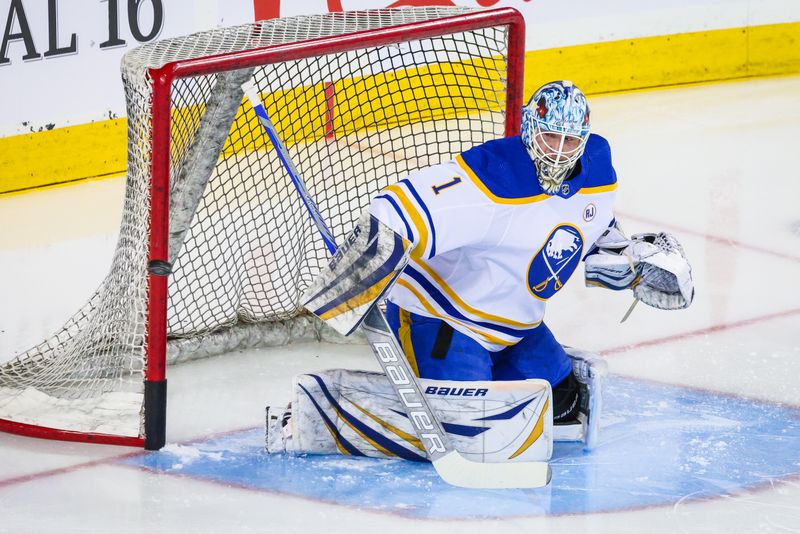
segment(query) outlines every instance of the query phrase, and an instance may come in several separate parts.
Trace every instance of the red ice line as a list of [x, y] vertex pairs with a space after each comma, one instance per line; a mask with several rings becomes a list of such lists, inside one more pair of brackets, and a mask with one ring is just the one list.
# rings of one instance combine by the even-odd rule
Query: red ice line
[[[18, 476], [3, 480], [0, 480], [0, 489], [7, 487], [57, 475], [64, 474], [99, 465], [108, 464], [143, 453], [136, 452], [124, 454], [77, 464], [60, 468], [52, 469], [40, 472]], [[29, 439], [37, 439], [35, 438], [26, 438]]]
[[800, 308], [789, 310], [769, 314], [753, 318], [716, 325], [696, 330], [626, 345], [601, 350], [600, 354], [606, 356], [619, 353], [627, 352], [634, 349], [667, 343], [678, 340], [694, 337], [704, 336], [709, 334], [741, 327], [798, 314], [800, 314]]
[[[668, 343], [683, 339], [701, 336], [794, 315], [800, 314], [800, 308], [733, 322], [713, 326], [680, 334], [672, 335], [627, 345], [601, 350], [600, 353], [605, 356], [626, 352], [634, 349]], [[57, 475], [64, 474], [99, 465], [115, 463], [123, 459], [141, 454], [143, 452], [135, 452], [60, 468], [15, 477], [0, 481], [0, 489], [7, 487]], [[675, 226], [633, 215], [620, 214], [624, 217], [669, 228], [678, 232], [702, 237], [707, 240], [730, 246], [734, 246], [800, 262], [800, 257], [782, 253], [756, 246], [743, 243], [739, 241], [720, 237]]]
[[[758, 323], [793, 315], [800, 314], [800, 308], [766, 315], [754, 318], [718, 325], [681, 334], [673, 335], [628, 345], [602, 350], [601, 354], [605, 356], [628, 351], [637, 348], [667, 343], [677, 340], [705, 335], [721, 331], [752, 325]], [[20, 476], [0, 481], [0, 489], [7, 487], [53, 476], [64, 474], [99, 465], [115, 463], [126, 458], [143, 454], [145, 452], [135, 452], [60, 468]], [[215, 436], [243, 431], [238, 429], [233, 431], [227, 431]], [[207, 437], [185, 441], [188, 443], [208, 439]]]
[[[143, 450], [136, 450], [138, 451], [121, 454], [64, 467], [14, 477], [4, 480], [0, 480], [0, 489], [17, 484], [23, 484], [32, 481], [57, 475], [64, 474], [95, 466], [113, 464], [125, 459], [142, 455], [148, 453]], [[188, 445], [193, 443], [226, 436], [227, 435], [234, 434], [253, 429], [252, 427], [247, 427], [230, 430], [220, 432], [198, 438], [191, 439], [179, 442], [180, 445]]]
[[[758, 317], [716, 325], [693, 331], [654, 339], [633, 344], [610, 348], [599, 352], [605, 356], [628, 351], [638, 348], [652, 346], [692, 337], [702, 336], [717, 332], [750, 325], [761, 322], [793, 315], [800, 313], [800, 308], [768, 314]], [[800, 257], [731, 239], [705, 233], [636, 215], [616, 212], [624, 218], [632, 219], [659, 227], [663, 227], [684, 234], [694, 235], [709, 241], [728, 246], [736, 247], [795, 261], [800, 263]]]
[[625, 219], [631, 219], [669, 229], [684, 234], [692, 235], [700, 237], [706, 240], [724, 245], [736, 247], [795, 261], [800, 263], [800, 256], [797, 256], [769, 249], [756, 245], [745, 243], [734, 239], [717, 236], [667, 223], [650, 219], [636, 215], [617, 212], [615, 213]]

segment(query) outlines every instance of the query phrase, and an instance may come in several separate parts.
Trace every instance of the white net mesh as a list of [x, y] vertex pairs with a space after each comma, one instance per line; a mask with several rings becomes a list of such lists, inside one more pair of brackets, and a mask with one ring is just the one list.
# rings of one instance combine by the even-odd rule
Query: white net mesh
[[[343, 237], [374, 194], [411, 171], [446, 160], [478, 143], [504, 135], [508, 28], [499, 26], [427, 38], [412, 40], [235, 70], [233, 63], [214, 74], [178, 79], [172, 84], [170, 156], [170, 259], [174, 268], [169, 280], [168, 355], [174, 361], [322, 333], [319, 323], [301, 313], [299, 297], [328, 255], [292, 184], [248, 104], [242, 104], [241, 83], [252, 78], [292, 158], [337, 239]], [[143, 376], [147, 354], [148, 262], [149, 258], [152, 92], [149, 70], [172, 62], [430, 20], [467, 13], [463, 8], [422, 8], [341, 13], [273, 20], [196, 34], [143, 46], [126, 54], [122, 66], [129, 122], [129, 165], [120, 236], [110, 273], [87, 304], [53, 337], [0, 367], [0, 419], [69, 430], [129, 436], [141, 436]]]

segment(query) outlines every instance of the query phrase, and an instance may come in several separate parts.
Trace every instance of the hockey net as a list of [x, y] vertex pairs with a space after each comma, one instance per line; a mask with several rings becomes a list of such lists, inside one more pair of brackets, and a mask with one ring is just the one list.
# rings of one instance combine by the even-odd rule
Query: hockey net
[[522, 80], [522, 21], [511, 9], [479, 11], [462, 8], [417, 8], [350, 12], [271, 20], [147, 44], [126, 54], [122, 66], [128, 113], [128, 172], [120, 233], [110, 272], [86, 305], [51, 338], [0, 366], [0, 429], [44, 437], [159, 447], [163, 444], [163, 422], [148, 426], [147, 419], [163, 419], [165, 388], [147, 389], [147, 383], [163, 383], [165, 364], [244, 348], [325, 336], [324, 328], [303, 311], [298, 298], [327, 258], [327, 251], [251, 107], [243, 101], [241, 84], [252, 79], [294, 162], [337, 239], [349, 230], [372, 196], [411, 171], [444, 161], [478, 143], [517, 132]]

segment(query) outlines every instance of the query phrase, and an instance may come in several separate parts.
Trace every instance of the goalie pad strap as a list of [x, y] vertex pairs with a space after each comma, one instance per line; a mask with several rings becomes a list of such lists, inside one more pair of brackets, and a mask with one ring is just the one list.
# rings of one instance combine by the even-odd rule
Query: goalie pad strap
[[343, 335], [348, 335], [355, 330], [369, 311], [389, 290], [407, 263], [410, 243], [365, 211], [350, 234], [318, 276], [303, 294], [302, 301], [306, 308]]

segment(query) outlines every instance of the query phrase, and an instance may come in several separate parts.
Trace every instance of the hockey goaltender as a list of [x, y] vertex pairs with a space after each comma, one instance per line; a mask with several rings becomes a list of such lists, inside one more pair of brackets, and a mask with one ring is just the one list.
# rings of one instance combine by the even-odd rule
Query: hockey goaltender
[[[618, 290], [632, 289], [635, 300], [664, 310], [689, 307], [694, 293], [690, 266], [676, 238], [664, 232], [625, 237], [612, 215], [617, 182], [608, 141], [590, 130], [590, 110], [584, 94], [569, 81], [556, 81], [540, 87], [522, 110], [521, 135], [487, 142], [463, 152], [453, 160], [419, 170], [378, 193], [346, 241], [304, 296], [307, 308], [343, 334], [352, 332], [362, 323], [386, 373], [334, 369], [295, 377], [291, 404], [286, 408], [268, 408], [267, 449], [273, 452], [389, 457], [436, 462], [449, 445], [469, 461], [490, 464], [522, 462], [541, 464], [550, 459], [554, 440], [583, 440], [590, 449], [597, 441], [605, 362], [593, 354], [560, 345], [543, 321], [545, 303], [564, 286], [583, 259], [586, 284]], [[414, 377], [405, 377], [373, 340], [384, 316], [378, 306], [385, 299], [391, 346], [399, 346]], [[428, 426], [443, 429], [441, 440], [425, 444], [425, 426], [408, 406], [426, 403], [430, 408]], [[404, 383], [419, 386], [427, 403], [405, 398]]]

